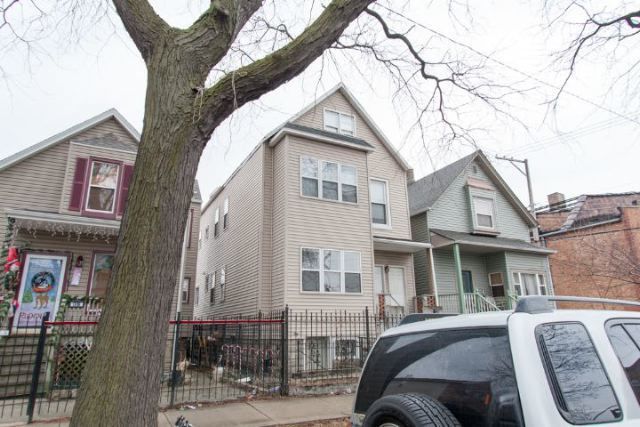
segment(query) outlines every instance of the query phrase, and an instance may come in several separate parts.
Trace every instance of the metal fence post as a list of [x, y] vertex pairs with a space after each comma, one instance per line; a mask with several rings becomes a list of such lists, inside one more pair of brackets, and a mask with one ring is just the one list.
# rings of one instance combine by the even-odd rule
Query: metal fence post
[[177, 366], [178, 362], [179, 350], [179, 345], [178, 338], [179, 340], [181, 314], [178, 312], [176, 315], [176, 322], [174, 330], [173, 355], [172, 359], [171, 374], [171, 387], [170, 402], [170, 406], [174, 406], [175, 399], [176, 383], [178, 379]]
[[288, 385], [288, 367], [289, 355], [288, 340], [289, 310], [287, 305], [281, 316], [281, 344], [280, 342], [281, 350], [281, 379], [280, 394], [283, 396], [287, 396], [289, 394]]
[[[371, 346], [370, 337], [370, 329], [369, 316], [369, 312], [368, 307], [365, 307], [365, 315], [366, 335], [366, 340], [367, 346], [366, 351], [367, 355]], [[363, 362], [366, 357], [366, 355], [365, 354], [362, 358]]]
[[42, 362], [43, 358], [46, 339], [46, 332], [47, 328], [46, 323], [49, 319], [49, 313], [45, 313], [41, 324], [37, 347], [36, 358], [34, 364], [27, 409], [28, 423], [32, 423], [37, 394]]

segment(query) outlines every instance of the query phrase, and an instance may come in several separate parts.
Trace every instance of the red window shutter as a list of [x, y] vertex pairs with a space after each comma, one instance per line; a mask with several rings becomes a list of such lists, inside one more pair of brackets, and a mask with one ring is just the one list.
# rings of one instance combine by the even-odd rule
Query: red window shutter
[[86, 171], [88, 163], [88, 158], [77, 158], [73, 181], [71, 191], [69, 206], [69, 210], [74, 211], [80, 211], [82, 203], [85, 184]]
[[118, 215], [123, 215], [125, 209], [128, 193], [130, 182], [133, 172], [133, 165], [124, 165], [124, 168], [122, 180], [118, 204]]

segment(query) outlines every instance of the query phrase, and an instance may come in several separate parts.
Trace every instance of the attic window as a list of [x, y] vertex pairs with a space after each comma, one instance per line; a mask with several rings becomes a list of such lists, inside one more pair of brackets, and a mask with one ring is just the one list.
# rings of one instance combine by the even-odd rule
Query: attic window
[[324, 110], [324, 128], [329, 131], [346, 135], [353, 136], [355, 133], [355, 119], [353, 115], [341, 113], [336, 111], [328, 110]]
[[111, 214], [115, 212], [116, 196], [120, 168], [118, 164], [99, 161], [93, 161], [91, 169], [90, 180], [88, 187], [86, 210], [97, 212], [103, 212]]
[[495, 217], [494, 200], [490, 198], [480, 197], [474, 196], [473, 200], [475, 227], [483, 229], [495, 229]]

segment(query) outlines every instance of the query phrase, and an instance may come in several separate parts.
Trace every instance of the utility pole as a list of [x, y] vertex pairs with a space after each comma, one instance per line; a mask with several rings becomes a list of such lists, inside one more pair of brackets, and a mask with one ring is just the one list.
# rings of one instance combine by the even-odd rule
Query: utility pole
[[[528, 187], [529, 203], [529, 208], [530, 212], [534, 219], [536, 219], [535, 207], [533, 195], [531, 179], [528, 162], [528, 159], [516, 159], [512, 157], [500, 156], [496, 155], [495, 158], [499, 160], [503, 160], [508, 161], [521, 173], [526, 177]], [[533, 232], [533, 240], [537, 242], [539, 240], [538, 229], [537, 227], [534, 227]], [[516, 163], [524, 164], [524, 170], [522, 170], [520, 166]]]

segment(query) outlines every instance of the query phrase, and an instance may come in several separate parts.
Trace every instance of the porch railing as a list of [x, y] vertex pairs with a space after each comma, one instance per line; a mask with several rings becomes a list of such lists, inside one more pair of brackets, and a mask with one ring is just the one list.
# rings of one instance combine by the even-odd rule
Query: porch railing
[[[460, 313], [461, 311], [459, 294], [455, 293], [437, 294], [437, 305], [436, 302], [436, 296], [432, 294], [417, 296], [422, 299], [422, 303], [423, 311], [438, 311], [444, 313]], [[463, 293], [464, 313], [478, 313], [483, 312], [498, 311], [506, 309], [506, 304], [501, 304], [492, 297], [483, 296], [480, 292], [476, 291], [471, 293]]]

